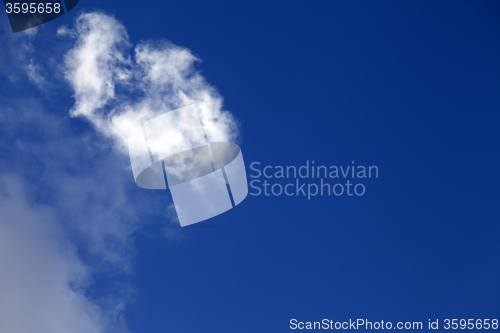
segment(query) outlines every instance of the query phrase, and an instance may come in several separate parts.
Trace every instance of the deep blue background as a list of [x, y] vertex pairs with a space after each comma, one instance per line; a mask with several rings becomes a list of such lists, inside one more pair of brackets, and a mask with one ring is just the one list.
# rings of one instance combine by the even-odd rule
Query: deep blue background
[[[144, 228], [137, 234], [137, 253], [133, 285], [137, 290], [136, 299], [125, 314], [132, 332], [289, 332], [289, 320], [318, 321], [326, 317], [335, 321], [363, 318], [375, 321], [422, 321], [426, 328], [428, 319], [463, 318], [500, 318], [499, 172], [500, 168], [500, 1], [409, 2], [389, 1], [100, 1], [82, 0], [75, 10], [48, 25], [55, 27], [70, 20], [81, 10], [101, 9], [125, 23], [134, 44], [143, 39], [167, 38], [177, 45], [185, 46], [201, 58], [200, 71], [225, 97], [225, 106], [241, 123], [243, 156], [247, 166], [255, 160], [265, 165], [303, 165], [307, 159], [323, 165], [378, 165], [380, 178], [366, 181], [367, 191], [363, 197], [316, 197], [309, 201], [303, 197], [248, 197], [235, 209], [191, 228], [151, 227], [166, 222], [163, 216], [143, 220]], [[155, 192], [154, 196], [164, 196], [165, 205], [171, 200], [166, 192]]]

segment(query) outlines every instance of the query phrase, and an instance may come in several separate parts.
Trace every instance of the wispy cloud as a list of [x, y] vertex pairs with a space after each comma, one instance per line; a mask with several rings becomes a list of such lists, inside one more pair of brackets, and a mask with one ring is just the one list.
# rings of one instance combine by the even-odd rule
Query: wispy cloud
[[0, 93], [2, 103], [0, 115], [0, 212], [0, 292], [3, 296], [0, 300], [0, 332], [126, 332], [123, 316], [123, 308], [130, 295], [130, 287], [123, 285], [112, 288], [113, 292], [95, 295], [96, 299], [89, 297], [87, 291], [92, 286], [94, 273], [99, 272], [123, 277], [132, 270], [133, 246], [133, 234], [137, 227], [137, 213], [141, 213], [141, 202], [127, 193], [127, 178], [129, 170], [123, 166], [127, 160], [101, 144], [98, 137], [91, 132], [76, 134], [69, 129], [68, 119], [62, 119], [46, 110], [41, 103], [20, 92], [14, 102], [6, 102], [5, 94]]
[[12, 333], [38, 332], [43, 333], [72, 333], [101, 332], [118, 330], [122, 332], [126, 331], [124, 325], [105, 312], [108, 310], [99, 306], [85, 295], [85, 290], [90, 281], [90, 272], [79, 258], [75, 247], [61, 231], [60, 222], [53, 208], [32, 202], [24, 184], [14, 174], [0, 174], [0, 264], [2, 268], [0, 272], [0, 311], [1, 315], [0, 331]]
[[[18, 81], [20, 75], [26, 75], [31, 82], [41, 89], [45, 89], [45, 86], [48, 84], [44, 77], [43, 69], [38, 61], [33, 42], [39, 32], [37, 27], [16, 34], [8, 33], [0, 33], [0, 42], [2, 46], [0, 50], [0, 76], [3, 72], [13, 82]], [[9, 31], [8, 21], [0, 21], [0, 31]], [[23, 71], [13, 72], [13, 67], [23, 68]]]
[[210, 141], [234, 141], [238, 135], [238, 126], [230, 112], [222, 110], [223, 99], [214, 87], [210, 86], [195, 68], [194, 63], [200, 60], [187, 49], [177, 46], [167, 41], [143, 41], [132, 50], [125, 27], [114, 18], [101, 13], [85, 13], [77, 18], [74, 29], [64, 28], [59, 31], [59, 35], [67, 35], [76, 39], [75, 47], [65, 55], [65, 75], [74, 89], [75, 104], [71, 111], [71, 115], [85, 117], [103, 134], [114, 139], [117, 147], [125, 153], [128, 140], [136, 125], [148, 120], [157, 115], [191, 104], [196, 103], [205, 134]]

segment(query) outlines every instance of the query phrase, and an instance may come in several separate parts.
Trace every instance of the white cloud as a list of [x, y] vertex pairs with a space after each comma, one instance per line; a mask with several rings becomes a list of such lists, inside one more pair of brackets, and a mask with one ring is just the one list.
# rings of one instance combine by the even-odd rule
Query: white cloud
[[86, 13], [77, 18], [74, 30], [60, 29], [60, 35], [69, 35], [76, 39], [75, 47], [65, 55], [65, 75], [73, 87], [75, 94], [75, 105], [71, 111], [71, 116], [84, 116], [103, 134], [114, 139], [117, 147], [125, 154], [129, 136], [135, 132], [135, 126], [163, 113], [191, 104], [196, 103], [205, 134], [210, 141], [234, 141], [238, 134], [237, 124], [229, 112], [222, 110], [223, 100], [216, 90], [195, 70], [194, 63], [198, 60], [189, 50], [166, 41], [155, 42], [151, 41], [142, 42], [135, 47], [133, 57], [130, 53], [130, 43], [124, 26], [114, 18], [101, 13]]
[[[75, 91], [76, 103], [70, 114], [74, 116], [80, 115], [91, 117], [96, 110], [104, 107], [110, 99], [114, 98], [115, 86], [116, 82], [127, 78], [127, 71], [124, 67], [129, 61], [123, 55], [122, 50], [128, 46], [128, 36], [124, 27], [109, 16], [97, 13], [86, 13], [77, 18], [74, 32], [64, 28], [58, 31], [58, 35], [69, 35], [76, 38], [76, 45], [66, 56], [66, 77], [73, 85]], [[100, 123], [101, 119], [93, 117], [97, 126], [102, 126]]]

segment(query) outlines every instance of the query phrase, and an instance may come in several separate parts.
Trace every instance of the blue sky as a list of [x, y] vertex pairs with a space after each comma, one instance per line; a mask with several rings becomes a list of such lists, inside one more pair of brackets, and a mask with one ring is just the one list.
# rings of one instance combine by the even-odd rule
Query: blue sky
[[[415, 321], [439, 320], [442, 331], [444, 319], [500, 319], [500, 263], [499, 224], [500, 66], [499, 3], [494, 1], [417, 2], [361, 1], [146, 2], [99, 1], [83, 0], [71, 12], [38, 28], [12, 35], [5, 15], [0, 15], [0, 240], [0, 332], [288, 332], [290, 319], [305, 321], [365, 319], [372, 321]], [[248, 176], [255, 175], [249, 164], [260, 161], [261, 166], [302, 166], [308, 161], [327, 166], [378, 165], [379, 177], [363, 180], [367, 192], [362, 196], [248, 196], [240, 205], [224, 214], [192, 226], [179, 228], [169, 191], [147, 191], [136, 186], [116, 124], [107, 120], [129, 111], [140, 115], [139, 105], [166, 109], [179, 106], [180, 92], [193, 98], [206, 92], [230, 112], [221, 133], [241, 146]], [[71, 76], [74, 59], [93, 59], [95, 47], [83, 48], [89, 31], [117, 42], [114, 48], [111, 43], [95, 72], [107, 85], [92, 91], [91, 73]], [[133, 50], [138, 45], [149, 46], [151, 59], [164, 59], [158, 73], [169, 82], [150, 86]], [[75, 18], [85, 21], [85, 12], [96, 20], [89, 30], [75, 28]], [[273, 179], [267, 181], [284, 185], [293, 180]], [[181, 54], [177, 61], [164, 54]], [[184, 77], [174, 79], [181, 67]]]

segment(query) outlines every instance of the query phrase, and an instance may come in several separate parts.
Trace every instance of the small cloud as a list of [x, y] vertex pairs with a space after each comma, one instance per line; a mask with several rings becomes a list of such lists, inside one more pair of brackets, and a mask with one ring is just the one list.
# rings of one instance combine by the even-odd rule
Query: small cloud
[[28, 78], [40, 88], [44, 87], [46, 82], [45, 81], [44, 76], [41, 75], [41, 71], [42, 71], [41, 67], [35, 64], [32, 58], [29, 63], [26, 65], [26, 69], [28, 77]]

